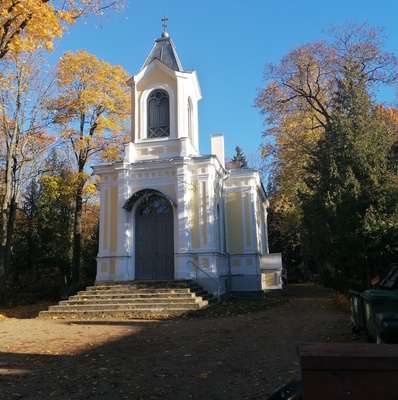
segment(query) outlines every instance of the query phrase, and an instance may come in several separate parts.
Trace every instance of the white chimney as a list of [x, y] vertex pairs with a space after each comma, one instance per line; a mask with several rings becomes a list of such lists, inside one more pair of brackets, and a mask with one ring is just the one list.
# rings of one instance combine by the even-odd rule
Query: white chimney
[[211, 152], [212, 154], [217, 156], [222, 166], [225, 168], [225, 164], [224, 143], [224, 138], [222, 133], [218, 134], [214, 134], [210, 135], [211, 139]]

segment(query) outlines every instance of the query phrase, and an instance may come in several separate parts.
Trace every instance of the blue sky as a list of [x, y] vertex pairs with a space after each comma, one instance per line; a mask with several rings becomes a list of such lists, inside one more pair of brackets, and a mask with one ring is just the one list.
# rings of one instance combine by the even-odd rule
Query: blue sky
[[[384, 49], [398, 54], [398, 0], [219, 0], [130, 0], [123, 13], [113, 14], [102, 20], [92, 19], [81, 21], [69, 30], [58, 44], [51, 61], [55, 63], [58, 56], [67, 50], [75, 51], [83, 49], [112, 64], [120, 64], [131, 75], [138, 73], [154, 44], [154, 40], [161, 36], [163, 15], [167, 16], [168, 31], [175, 44], [183, 69], [196, 69], [203, 97], [199, 104], [200, 153], [210, 154], [210, 134], [224, 133], [226, 157], [232, 157], [238, 144], [246, 155], [257, 152], [262, 141], [263, 119], [253, 105], [257, 90], [263, 83], [262, 79], [265, 63], [277, 62], [288, 52], [305, 43], [325, 38], [322, 32], [332, 24], [342, 25], [347, 19], [359, 22], [368, 21], [371, 26], [385, 26], [387, 37]], [[390, 90], [382, 100], [387, 102], [393, 100]]]

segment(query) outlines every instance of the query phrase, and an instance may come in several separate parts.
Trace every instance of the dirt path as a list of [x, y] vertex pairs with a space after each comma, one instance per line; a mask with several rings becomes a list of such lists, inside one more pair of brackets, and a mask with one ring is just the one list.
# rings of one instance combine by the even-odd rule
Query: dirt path
[[282, 306], [241, 316], [225, 317], [215, 319], [195, 318], [145, 322], [141, 321], [113, 321], [108, 320], [77, 322], [61, 320], [18, 319], [12, 318], [0, 322], [0, 399], [155, 399], [263, 399], [283, 382], [300, 376], [300, 367], [296, 349], [297, 343], [308, 341], [333, 341], [342, 342], [352, 340], [348, 311], [336, 306], [328, 291], [319, 285], [289, 285], [285, 291], [290, 301]]

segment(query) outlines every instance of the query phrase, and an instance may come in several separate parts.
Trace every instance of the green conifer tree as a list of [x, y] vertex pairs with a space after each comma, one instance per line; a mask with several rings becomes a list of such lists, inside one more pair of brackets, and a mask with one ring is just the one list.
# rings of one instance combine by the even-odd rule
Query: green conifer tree
[[241, 169], [246, 168], [248, 168], [248, 166], [246, 158], [242, 150], [238, 145], [235, 149], [236, 153], [234, 156], [231, 160], [234, 164], [235, 163], [240, 166]]
[[396, 247], [397, 234], [392, 227], [397, 222], [397, 206], [393, 199], [398, 196], [395, 170], [391, 170], [392, 164], [388, 161], [396, 138], [383, 119], [383, 115], [373, 102], [367, 88], [361, 65], [347, 63], [345, 74], [338, 83], [338, 89], [334, 101], [331, 123], [325, 132], [325, 136], [319, 143], [317, 154], [310, 168], [312, 177], [306, 180], [311, 192], [303, 198], [303, 221], [312, 252], [322, 264], [330, 266], [343, 288], [348, 279], [353, 278], [365, 282], [379, 269], [385, 268]]

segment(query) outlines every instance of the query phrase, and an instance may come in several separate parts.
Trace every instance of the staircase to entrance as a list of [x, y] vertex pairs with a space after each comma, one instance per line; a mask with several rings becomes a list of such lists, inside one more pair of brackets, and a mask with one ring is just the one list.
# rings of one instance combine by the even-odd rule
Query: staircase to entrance
[[216, 303], [218, 299], [190, 280], [172, 280], [170, 281], [134, 281], [126, 283], [110, 284], [101, 284], [89, 287], [66, 300], [60, 301], [58, 305], [50, 306], [47, 311], [40, 311], [39, 318], [68, 318], [79, 319], [102, 318], [133, 318], [146, 319], [163, 318], [182, 315], [207, 307]]

